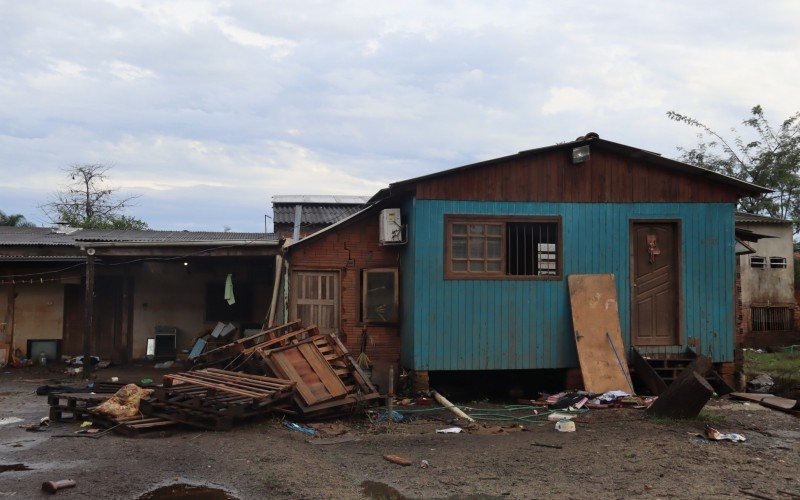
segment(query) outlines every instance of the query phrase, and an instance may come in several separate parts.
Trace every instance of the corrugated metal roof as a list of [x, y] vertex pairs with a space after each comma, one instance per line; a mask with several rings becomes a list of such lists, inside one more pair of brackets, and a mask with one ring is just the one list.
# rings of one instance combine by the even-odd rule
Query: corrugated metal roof
[[735, 215], [735, 222], [748, 223], [759, 223], [782, 224], [791, 224], [793, 221], [788, 220], [755, 214], [753, 214], [742, 212], [737, 212]]
[[[347, 217], [361, 209], [365, 203], [359, 203], [357, 204], [342, 204], [334, 205], [302, 204], [301, 225], [322, 224], [332, 224]], [[273, 206], [273, 222], [277, 224], [293, 224], [295, 216], [295, 205], [279, 205], [277, 204]]]
[[7, 227], [0, 227], [0, 246], [23, 246], [34, 245], [57, 246], [73, 246], [81, 242], [90, 243], [116, 243], [121, 242], [154, 244], [163, 243], [167, 244], [184, 243], [209, 243], [239, 241], [245, 241], [264, 242], [278, 244], [279, 238], [273, 233], [212, 232], [186, 231], [126, 230], [78, 230], [69, 234], [57, 233], [51, 228], [23, 228]]
[[276, 195], [272, 197], [272, 204], [334, 204], [357, 205], [364, 205], [370, 198], [370, 196], [336, 195]]

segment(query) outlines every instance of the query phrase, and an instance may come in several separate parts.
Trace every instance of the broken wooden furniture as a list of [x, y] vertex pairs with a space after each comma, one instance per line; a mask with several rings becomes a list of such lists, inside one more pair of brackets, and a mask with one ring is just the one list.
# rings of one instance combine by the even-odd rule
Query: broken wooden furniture
[[[637, 376], [645, 385], [652, 394], [657, 396], [662, 394], [673, 381], [694, 361], [703, 356], [698, 354], [690, 348], [680, 352], [643, 352], [634, 347], [631, 352], [631, 362]], [[707, 371], [702, 374], [718, 395], [725, 395], [733, 392], [733, 388], [729, 386], [714, 369], [711, 364]]]
[[707, 382], [705, 377], [712, 369], [712, 363], [710, 359], [704, 356], [697, 356], [680, 374], [646, 411], [647, 415], [670, 418], [695, 418], [710, 399], [714, 391], [713, 387]]
[[156, 388], [152, 398], [141, 402], [141, 409], [144, 414], [171, 420], [198, 427], [215, 430], [227, 430], [237, 421], [271, 412], [276, 404], [291, 396], [295, 384], [288, 380], [210, 368], [203, 370], [181, 373], [164, 376], [164, 387]]

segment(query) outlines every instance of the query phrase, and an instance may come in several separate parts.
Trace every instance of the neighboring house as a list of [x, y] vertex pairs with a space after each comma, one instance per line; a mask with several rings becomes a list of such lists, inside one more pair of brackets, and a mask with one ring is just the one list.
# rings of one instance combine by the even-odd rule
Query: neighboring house
[[[0, 296], [6, 299], [2, 309], [5, 313], [0, 342], [11, 343], [29, 356], [38, 356], [38, 352], [29, 352], [30, 341], [56, 339], [63, 355], [82, 355], [86, 299], [93, 296], [95, 333], [92, 351], [100, 357], [121, 361], [145, 357], [148, 339], [155, 337], [156, 330], [176, 333], [175, 347], [179, 350], [191, 347], [197, 335], [220, 321], [231, 322], [241, 328], [260, 328], [266, 316], [272, 292], [276, 256], [282, 242], [272, 234], [255, 233], [163, 231], [92, 230], [0, 227]], [[231, 306], [223, 299], [227, 275], [232, 274], [235, 303]], [[89, 268], [94, 269], [94, 295], [85, 293], [86, 275]]]
[[759, 344], [758, 337], [777, 332], [788, 332], [794, 329], [793, 321], [795, 308], [794, 286], [793, 230], [791, 221], [746, 213], [736, 213], [735, 218], [737, 231], [742, 230], [761, 235], [759, 240], [748, 244], [753, 252], [739, 256], [739, 265], [741, 276], [742, 327], [745, 345]]
[[331, 225], [342, 219], [347, 217], [360, 210], [369, 200], [370, 196], [328, 195], [277, 195], [272, 197], [274, 233], [290, 239], [293, 235], [295, 224], [299, 222], [299, 233], [301, 238]]
[[[724, 375], [733, 374], [734, 342], [735, 207], [739, 197], [767, 192], [763, 188], [590, 134], [575, 141], [527, 151], [391, 184], [372, 198], [369, 207], [288, 247], [288, 315], [341, 334], [348, 348], [358, 353], [366, 331], [368, 356], [419, 372], [470, 370], [552, 369], [578, 367], [566, 276], [573, 274], [611, 273], [615, 275], [624, 344], [655, 353], [679, 352], [691, 346], [710, 356]], [[399, 209], [400, 220], [393, 221], [385, 209]], [[379, 217], [391, 227], [380, 228]], [[389, 242], [381, 245], [379, 233]]]

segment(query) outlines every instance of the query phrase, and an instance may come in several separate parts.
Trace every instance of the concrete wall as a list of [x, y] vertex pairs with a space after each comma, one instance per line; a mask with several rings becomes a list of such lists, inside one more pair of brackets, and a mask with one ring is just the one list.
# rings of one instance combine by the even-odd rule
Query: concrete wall
[[[760, 307], [766, 306], [796, 308], [794, 294], [794, 263], [792, 235], [792, 226], [788, 224], [768, 224], [764, 223], [752, 224], [737, 223], [737, 227], [750, 230], [760, 234], [775, 236], [775, 238], [765, 238], [750, 244], [757, 253], [739, 256], [741, 272], [742, 329], [745, 336], [745, 345], [755, 345], [755, 341], [747, 338], [752, 330], [752, 319], [751, 308], [755, 306]], [[769, 264], [769, 257], [785, 257], [787, 264], [787, 268], [771, 268]], [[765, 268], [753, 268], [750, 263], [751, 256], [765, 257]]]
[[[27, 353], [27, 339], [61, 339], [63, 332], [63, 313], [64, 303], [63, 284], [57, 283], [33, 284], [15, 284], [16, 293], [14, 319], [14, 348], [21, 348], [23, 352]], [[0, 291], [0, 297], [2, 297], [2, 317], [6, 316], [7, 297], [11, 290], [11, 286], [1, 286]], [[7, 339], [7, 334], [3, 337]]]
[[[792, 305], [794, 301], [794, 264], [791, 225], [775, 224], [745, 224], [737, 223], [737, 227], [748, 229], [760, 234], [775, 236], [777, 238], [766, 238], [750, 244], [756, 250], [756, 254], [739, 256], [742, 276], [742, 304], [746, 308], [753, 304], [768, 305]], [[785, 257], [788, 265], [785, 269], [769, 268], [769, 257]], [[751, 268], [750, 259], [752, 255], [766, 257], [766, 268]]]
[[213, 328], [217, 321], [205, 321], [205, 296], [207, 283], [223, 284], [228, 273], [234, 273], [234, 293], [241, 286], [246, 279], [261, 282], [254, 290], [254, 305], [251, 317], [247, 321], [259, 324], [263, 322], [268, 307], [272, 284], [265, 280], [274, 266], [272, 258], [263, 258], [264, 269], [234, 264], [209, 267], [185, 266], [180, 262], [150, 262], [145, 264], [134, 273], [132, 356], [135, 360], [146, 355], [146, 340], [154, 336], [156, 326], [172, 326], [178, 329], [178, 350], [191, 348], [197, 335], [207, 329]]

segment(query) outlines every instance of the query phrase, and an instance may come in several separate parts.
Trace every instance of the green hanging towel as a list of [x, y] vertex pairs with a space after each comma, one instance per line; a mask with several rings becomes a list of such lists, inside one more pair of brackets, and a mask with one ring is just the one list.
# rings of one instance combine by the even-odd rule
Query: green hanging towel
[[228, 274], [225, 282], [224, 299], [229, 303], [227, 304], [232, 305], [236, 302], [234, 295], [232, 278], [232, 274]]

